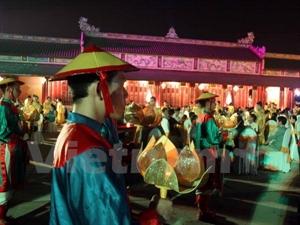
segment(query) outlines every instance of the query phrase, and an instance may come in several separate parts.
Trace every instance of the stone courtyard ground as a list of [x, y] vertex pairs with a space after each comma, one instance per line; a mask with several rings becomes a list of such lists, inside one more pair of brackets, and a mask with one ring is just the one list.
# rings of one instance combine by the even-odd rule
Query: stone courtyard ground
[[[243, 175], [229, 174], [225, 175], [225, 181], [223, 197], [219, 197], [219, 193], [215, 193], [211, 198], [210, 207], [217, 212], [219, 219], [219, 224], [254, 225], [293, 225], [300, 224], [297, 220], [297, 208], [300, 196], [300, 185], [299, 164], [292, 161], [292, 168], [289, 173], [275, 172], [259, 170], [257, 175]], [[44, 173], [38, 173], [36, 168], [42, 169], [29, 164], [27, 172], [27, 186], [24, 192], [16, 192], [10, 204], [9, 215], [17, 219], [20, 225], [40, 225], [49, 224], [50, 191], [51, 189], [51, 174], [50, 169], [45, 169]], [[188, 225], [209, 224], [196, 220], [197, 208], [195, 204], [195, 193], [179, 196], [174, 191], [169, 191], [168, 195], [173, 201], [175, 210], [173, 220], [168, 224], [177, 225]], [[130, 195], [133, 209], [137, 212], [142, 210], [148, 206], [150, 197], [159, 192], [154, 186], [146, 184], [142, 182], [138, 182], [130, 187]], [[39, 145], [42, 156], [41, 162], [47, 158], [52, 146], [56, 140], [57, 134], [44, 133], [45, 144]], [[104, 225], [100, 221], [99, 225]]]

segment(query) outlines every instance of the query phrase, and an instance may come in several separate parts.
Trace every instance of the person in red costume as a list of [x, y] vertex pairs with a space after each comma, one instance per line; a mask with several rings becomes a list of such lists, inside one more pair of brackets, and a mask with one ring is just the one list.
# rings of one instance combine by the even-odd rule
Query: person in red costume
[[0, 133], [0, 159], [2, 171], [0, 175], [1, 179], [0, 190], [0, 225], [8, 224], [12, 224], [15, 222], [10, 218], [6, 217], [6, 213], [8, 209], [7, 205], [12, 196], [14, 190], [24, 189], [25, 185], [26, 161], [27, 161], [28, 147], [26, 142], [22, 140], [23, 134], [19, 117], [19, 111], [14, 105], [14, 101], [21, 94], [20, 87], [24, 83], [11, 78], [4, 78], [0, 83], [0, 87], [2, 94], [2, 98], [0, 102], [0, 116], [1, 120]]
[[67, 224], [77, 224], [92, 225], [96, 224], [125, 225], [129, 224], [154, 225], [160, 224], [171, 218], [173, 210], [172, 201], [154, 196], [150, 202], [149, 209], [137, 215], [133, 215], [130, 211], [129, 203], [122, 171], [122, 165], [116, 156], [116, 152], [108, 141], [101, 136], [102, 122], [108, 117], [116, 119], [123, 116], [126, 103], [125, 100], [128, 95], [123, 86], [126, 80], [124, 72], [138, 70], [137, 68], [95, 46], [89, 46], [51, 79], [54, 81], [59, 80], [68, 80], [68, 84], [72, 94], [73, 109], [64, 125], [55, 145], [52, 178], [50, 225]]
[[216, 102], [215, 98], [219, 96], [208, 92], [204, 92], [197, 98], [196, 103], [200, 103], [199, 104], [201, 108], [201, 112], [198, 117], [196, 124], [196, 131], [195, 146], [197, 150], [202, 152], [204, 157], [204, 161], [207, 168], [209, 164], [210, 165], [215, 165], [215, 172], [209, 174], [208, 180], [206, 184], [200, 186], [196, 192], [196, 202], [199, 208], [198, 215], [197, 214], [198, 220], [207, 222], [212, 223], [217, 223], [217, 218], [214, 212], [209, 210], [209, 204], [210, 194], [216, 189], [221, 189], [222, 185], [221, 183], [220, 168], [220, 157], [218, 157], [217, 149], [219, 148], [220, 143], [225, 142], [227, 137], [226, 132], [224, 131], [220, 131], [212, 114], [216, 106]]

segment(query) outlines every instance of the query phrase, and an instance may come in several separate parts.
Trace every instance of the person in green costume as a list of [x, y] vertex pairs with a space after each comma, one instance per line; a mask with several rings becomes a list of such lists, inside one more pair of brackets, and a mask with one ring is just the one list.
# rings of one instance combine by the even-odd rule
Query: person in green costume
[[195, 146], [197, 151], [201, 151], [206, 167], [208, 167], [212, 162], [215, 167], [214, 172], [210, 172], [208, 179], [206, 183], [199, 186], [200, 187], [196, 191], [196, 202], [198, 206], [199, 210], [197, 216], [198, 220], [208, 222], [213, 224], [217, 222], [217, 218], [214, 212], [209, 210], [208, 206], [209, 204], [210, 194], [216, 189], [221, 189], [222, 187], [220, 172], [220, 158], [218, 157], [217, 150], [222, 142], [225, 142], [227, 137], [224, 132], [220, 131], [212, 114], [212, 113], [216, 106], [215, 98], [219, 96], [208, 92], [204, 92], [197, 98], [196, 102], [201, 106], [201, 112], [198, 116], [196, 124]]
[[10, 224], [9, 221], [11, 219], [6, 217], [7, 207], [8, 202], [11, 198], [14, 190], [24, 189], [25, 183], [25, 173], [28, 147], [26, 142], [22, 140], [23, 133], [21, 128], [18, 109], [14, 105], [14, 101], [20, 96], [20, 85], [25, 84], [12, 78], [5, 78], [0, 83], [0, 87], [2, 94], [2, 98], [0, 102], [0, 116], [1, 120], [0, 133], [0, 161], [1, 165], [0, 202], [0, 225], [5, 224]]

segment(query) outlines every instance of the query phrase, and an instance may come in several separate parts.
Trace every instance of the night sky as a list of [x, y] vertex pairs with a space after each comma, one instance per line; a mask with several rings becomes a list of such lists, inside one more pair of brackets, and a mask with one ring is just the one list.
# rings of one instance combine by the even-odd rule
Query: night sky
[[111, 0], [72, 0], [51, 1], [39, 0], [24, 0], [20, 1], [8, 0], [0, 1], [0, 33], [7, 33], [54, 37], [77, 38], [81, 37], [78, 22], [80, 16], [88, 18], [88, 23], [97, 27], [103, 32], [108, 32], [160, 36], [165, 36], [172, 25], [180, 38], [234, 42], [238, 39], [246, 37], [248, 31], [253, 31], [256, 37], [253, 46], [265, 46], [268, 52], [300, 54], [300, 0], [294, 0], [222, 0], [218, 1], [166, 0], [159, 1], [155, 0], [125, 0], [121, 1]]

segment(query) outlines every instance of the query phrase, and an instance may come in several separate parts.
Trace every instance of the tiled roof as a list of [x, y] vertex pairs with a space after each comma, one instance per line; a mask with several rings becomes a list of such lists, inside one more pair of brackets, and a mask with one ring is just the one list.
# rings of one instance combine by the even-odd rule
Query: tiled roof
[[269, 86], [274, 86], [295, 88], [299, 87], [300, 77], [293, 77], [271, 76], [254, 75], [240, 74], [227, 74], [215, 72], [216, 73], [206, 72], [192, 72], [184, 71], [186, 72], [177, 71], [141, 69], [140, 71], [134, 72], [130, 72], [125, 74], [126, 79], [131, 80], [150, 80], [148, 79], [159, 81], [173, 81], [180, 82], [203, 83], [226, 84], [238, 85]]
[[77, 56], [80, 52], [80, 45], [78, 44], [65, 43], [47, 42], [30, 41], [26, 40], [8, 39], [0, 39], [0, 55], [16, 55], [27, 56], [42, 57], [65, 58], [73, 58]]
[[[242, 47], [232, 47], [216, 46], [195, 44], [179, 43], [158, 41], [123, 39], [96, 37], [85, 36], [84, 41], [85, 48], [86, 47], [93, 44], [98, 46], [109, 52], [133, 53], [140, 54], [146, 54], [165, 55], [187, 57], [193, 57], [217, 59], [239, 60], [246, 61], [260, 61], [261, 59], [251, 51], [249, 49]], [[14, 36], [6, 38], [4, 33], [0, 38], [0, 55], [22, 55], [38, 57], [69, 58], [75, 58], [80, 52], [80, 45], [77, 39], [77, 43], [69, 43], [71, 42], [64, 43], [57, 41], [48, 41], [52, 38], [28, 37], [17, 38]]]
[[[183, 82], [202, 83], [228, 84], [237, 85], [271, 86], [277, 86], [295, 88], [299, 87], [300, 77], [295, 77], [269, 76], [257, 75], [235, 74], [212, 73], [204, 72], [171, 71], [161, 70], [157, 70], [141, 69], [140, 71], [127, 73], [125, 75], [127, 79], [132, 80], [144, 80], [171, 81]], [[64, 65], [31, 64], [32, 63], [16, 63], [0, 62], [0, 70], [2, 74], [16, 74], [26, 76], [52, 76], [56, 74]]]
[[0, 62], [0, 74], [8, 75], [12, 75], [31, 76], [52, 76], [56, 74], [59, 70], [63, 68], [64, 65], [54, 65], [44, 64], [24, 63], [20, 63], [4, 62]]
[[289, 70], [293, 70], [300, 71], [300, 60], [289, 60], [285, 59], [271, 58], [265, 58], [265, 68], [268, 69], [278, 69]]
[[241, 60], [244, 61], [261, 61], [261, 59], [250, 50], [248, 48], [238, 47], [232, 47], [214, 46], [193, 44], [165, 42], [144, 40], [121, 39], [111, 38], [96, 37], [84, 36], [84, 46], [86, 47], [93, 44], [109, 52], [133, 53], [140, 54], [167, 55], [173, 56], [194, 57], [204, 58], [219, 59]]

